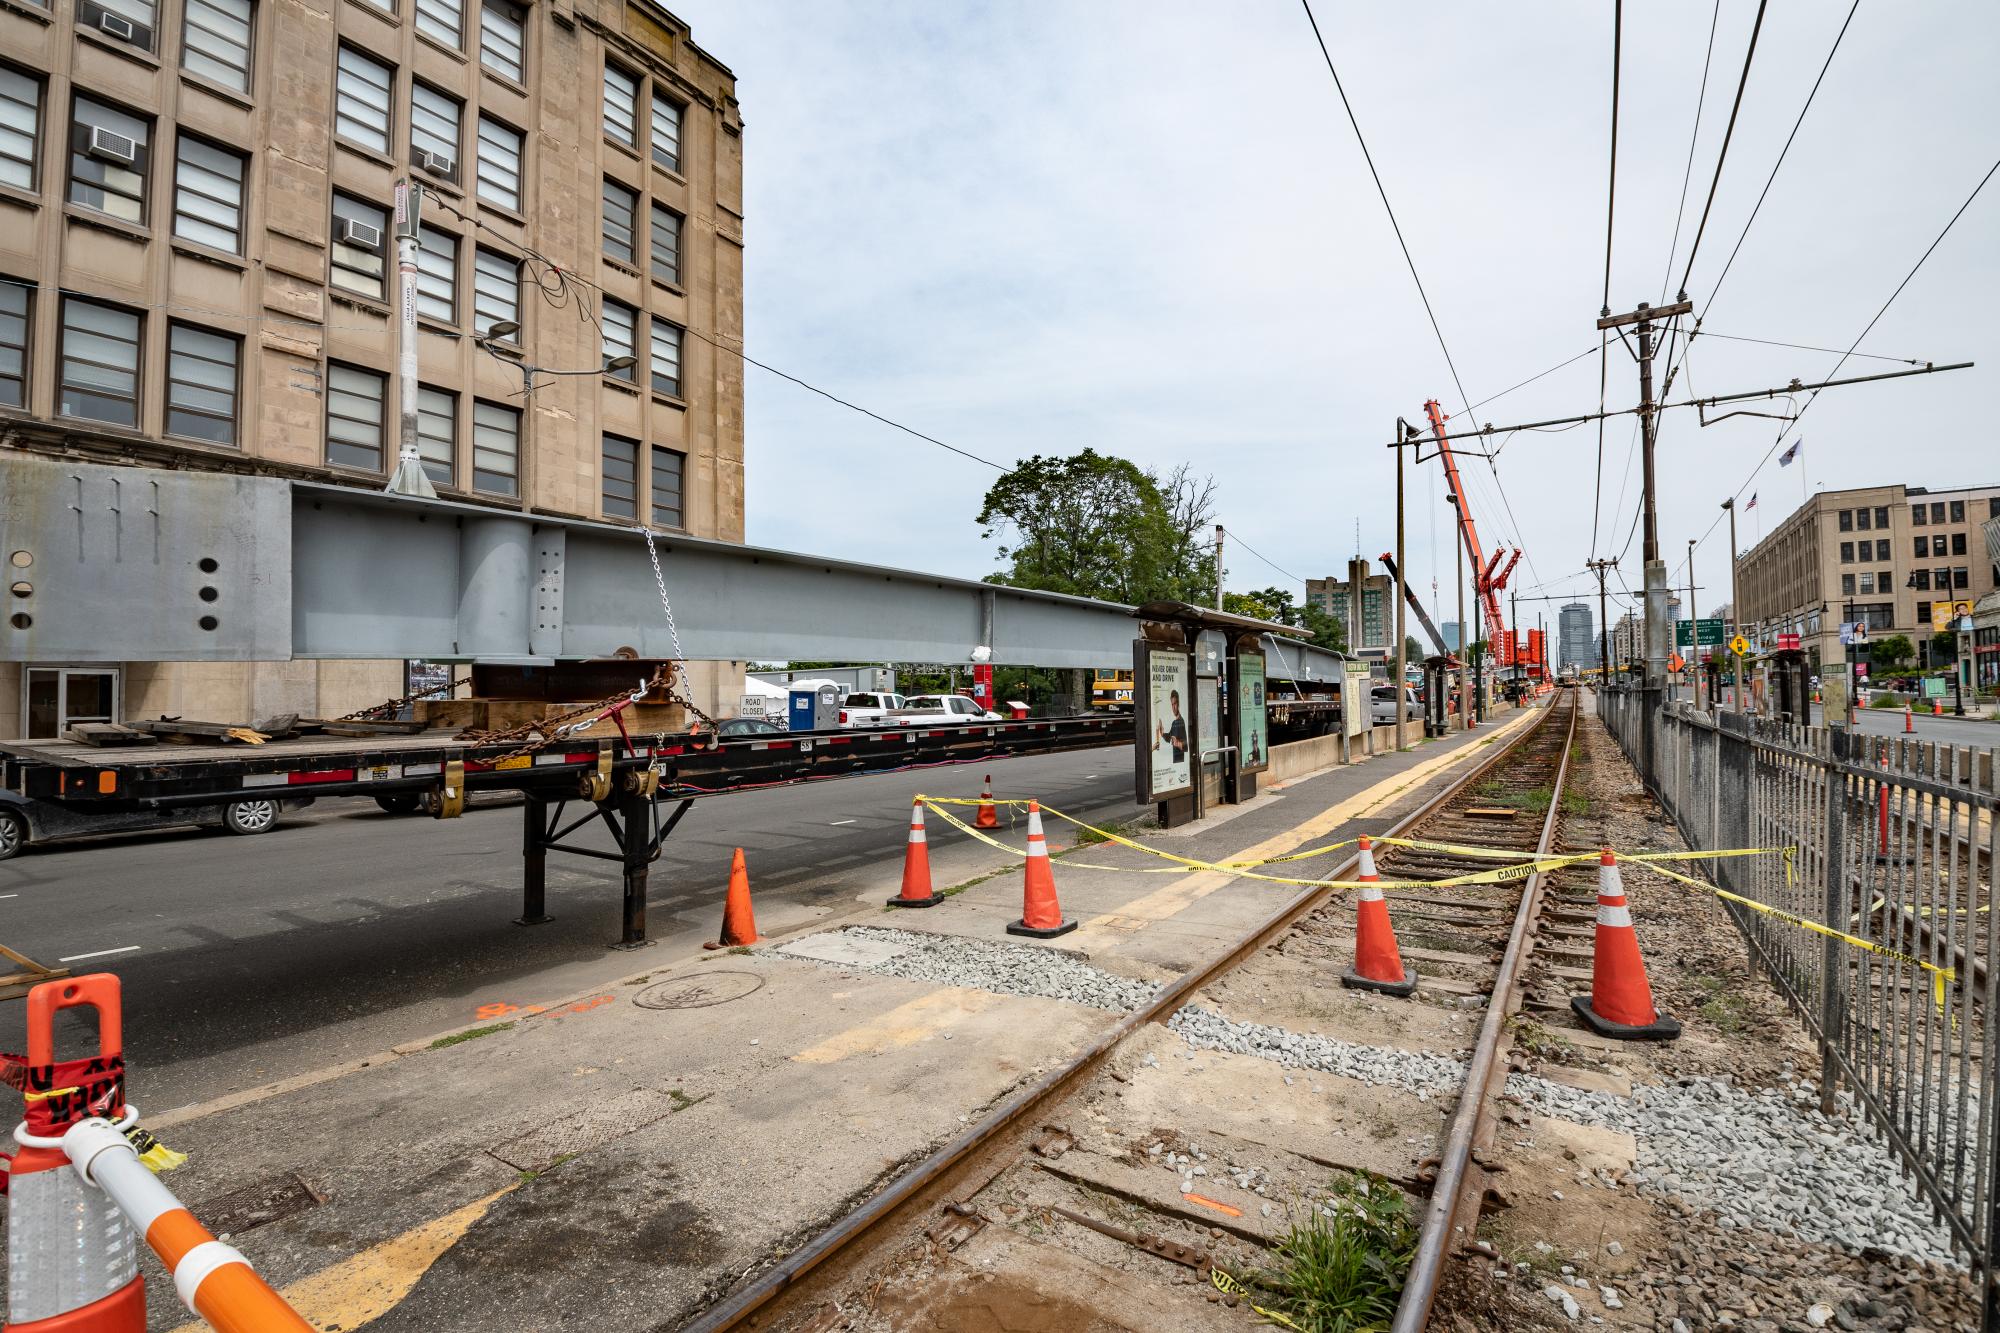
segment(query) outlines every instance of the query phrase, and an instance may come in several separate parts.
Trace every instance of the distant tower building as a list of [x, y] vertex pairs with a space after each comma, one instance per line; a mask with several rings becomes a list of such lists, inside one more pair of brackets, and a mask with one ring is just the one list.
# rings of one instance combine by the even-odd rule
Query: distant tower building
[[1590, 608], [1585, 602], [1565, 604], [1559, 611], [1559, 660], [1563, 668], [1587, 669], [1597, 666], [1598, 646], [1595, 642], [1593, 616]]
[[1347, 579], [1307, 579], [1306, 584], [1307, 601], [1345, 626], [1350, 655], [1378, 660], [1393, 656], [1394, 605], [1395, 583], [1384, 573], [1371, 574], [1366, 560], [1350, 560]]

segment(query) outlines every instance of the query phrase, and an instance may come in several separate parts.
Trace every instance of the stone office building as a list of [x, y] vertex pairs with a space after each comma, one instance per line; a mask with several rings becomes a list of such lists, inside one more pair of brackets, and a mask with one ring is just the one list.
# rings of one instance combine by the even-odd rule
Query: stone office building
[[[0, 450], [145, 467], [217, 469], [381, 488], [395, 465], [398, 397], [391, 213], [396, 180], [408, 175], [427, 190], [418, 287], [420, 434], [424, 465], [442, 497], [497, 509], [597, 519], [741, 541], [744, 509], [743, 376], [739, 349], [743, 325], [742, 127], [731, 72], [695, 45], [685, 24], [647, 0], [337, 0], [318, 6], [251, 0], [0, 0]], [[403, 662], [23, 665], [6, 662], [6, 622], [0, 620], [0, 735], [53, 735], [73, 720], [168, 713], [238, 722], [285, 711], [330, 716], [404, 692]], [[695, 669], [696, 699], [709, 708], [740, 695], [740, 663]], [[580, 374], [537, 374], [525, 393], [523, 364]]]

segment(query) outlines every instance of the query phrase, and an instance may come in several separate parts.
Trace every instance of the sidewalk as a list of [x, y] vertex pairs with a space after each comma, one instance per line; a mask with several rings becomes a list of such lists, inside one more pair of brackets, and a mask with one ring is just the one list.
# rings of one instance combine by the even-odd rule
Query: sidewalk
[[[751, 951], [651, 959], [652, 969], [567, 1005], [400, 1049], [394, 1057], [143, 1121], [192, 1158], [168, 1183], [322, 1329], [671, 1329], [745, 1272], [799, 1244], [905, 1164], [917, 1160], [1022, 1081], [1060, 1063], [1119, 1019], [1121, 977], [1133, 993], [1213, 957], [1298, 890], [1212, 873], [1137, 874], [1077, 865], [1155, 869], [1168, 863], [1113, 845], [1091, 845], [1055, 863], [1063, 908], [1083, 926], [1043, 947], [1003, 934], [1021, 908], [1018, 863], [986, 848], [1002, 870], [927, 912], [887, 912], [900, 848], [885, 848], [880, 884], [857, 896], [851, 914], [806, 925], [802, 947], [828, 962], [778, 951], [802, 941], [770, 938]], [[1144, 841], [1201, 860], [1263, 857], [1385, 828], [1530, 719], [1510, 711], [1478, 732], [1306, 776], [1190, 829], [1148, 834]], [[158, 1268], [148, 1273], [153, 1329], [182, 1328], [184, 1315]], [[982, 967], [1057, 978], [1028, 985], [1086, 1001], [1002, 992]], [[960, 869], [970, 862], [962, 838], [931, 821], [933, 847]], [[842, 925], [887, 928], [898, 936], [841, 934]], [[1070, 842], [1068, 826], [1049, 822], [1054, 844]], [[1324, 875], [1338, 857], [1298, 868]], [[1032, 945], [1019, 956], [991, 945]]]

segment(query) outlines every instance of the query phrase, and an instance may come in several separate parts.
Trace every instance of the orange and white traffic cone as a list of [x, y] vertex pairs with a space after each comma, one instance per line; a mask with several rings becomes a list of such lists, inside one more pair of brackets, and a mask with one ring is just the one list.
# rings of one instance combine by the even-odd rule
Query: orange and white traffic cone
[[1932, 715], [1940, 718], [1943, 714], [1941, 697], [1934, 698]]
[[1001, 827], [993, 797], [990, 773], [985, 776], [981, 799], [973, 826], [982, 830], [994, 830]]
[[704, 948], [713, 949], [747, 946], [758, 942], [743, 848], [736, 848], [733, 857], [725, 902], [725, 907], [720, 936], [717, 941], [704, 944]]
[[943, 901], [933, 891], [928, 854], [923, 801], [919, 797], [913, 803], [900, 891], [898, 896], [887, 899], [889, 907], [929, 908]]
[[1359, 890], [1355, 966], [1339, 978], [1344, 987], [1370, 990], [1396, 997], [1407, 997], [1415, 991], [1418, 978], [1402, 962], [1382, 891], [1377, 884], [1378, 876], [1373, 856], [1371, 839], [1365, 836], [1359, 839]]
[[1038, 802], [1029, 801], [1027, 817], [1027, 855], [1024, 874], [1024, 905], [1023, 918], [1005, 927], [1007, 933], [1045, 939], [1059, 936], [1077, 928], [1075, 919], [1065, 920], [1059, 904], [1050, 860], [1048, 855]]
[[1572, 1008], [1585, 1023], [1602, 1036], [1632, 1040], [1672, 1040], [1681, 1034], [1681, 1023], [1656, 1011], [1613, 850], [1604, 848], [1601, 856], [1591, 995], [1571, 997]]
[[1905, 714], [1905, 723], [1904, 734], [1910, 734], [1914, 732], [1912, 707], [1906, 703]]

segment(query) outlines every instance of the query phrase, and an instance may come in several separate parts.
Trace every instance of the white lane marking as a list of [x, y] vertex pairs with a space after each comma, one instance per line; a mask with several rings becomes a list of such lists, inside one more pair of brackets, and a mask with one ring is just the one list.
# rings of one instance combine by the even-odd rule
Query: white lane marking
[[58, 958], [57, 961], [63, 963], [86, 960], [141, 950], [142, 946], [124, 946], [122, 947]]
[[15, 893], [9, 893], [7, 894], [0, 894], [0, 899], [8, 899], [17, 898], [19, 895]]
[[831, 826], [849, 825], [858, 822], [856, 819], [847, 819], [838, 821], [832, 821]]

